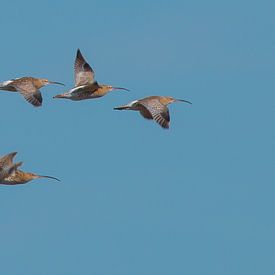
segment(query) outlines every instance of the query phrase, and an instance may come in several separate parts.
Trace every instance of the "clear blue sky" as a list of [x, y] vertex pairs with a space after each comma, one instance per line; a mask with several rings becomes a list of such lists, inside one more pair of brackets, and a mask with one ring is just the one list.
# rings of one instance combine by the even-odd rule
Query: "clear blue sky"
[[[1, 155], [14, 151], [19, 151], [16, 161], [24, 161], [23, 170], [60, 177], [61, 183], [43, 179], [21, 186], [0, 186], [0, 275], [72, 275], [76, 274], [119, 275], [242, 275], [275, 274], [275, 198], [274, 168], [275, 130], [274, 114], [275, 106], [275, 36], [274, 1], [102, 1], [12, 1], [2, 0], [1, 5], [0, 27], [1, 35], [1, 58], [0, 81], [16, 77], [31, 75], [65, 83], [67, 87], [53, 86], [43, 87], [44, 106], [39, 109], [34, 108], [18, 94], [0, 93]], [[95, 71], [98, 82], [130, 88], [131, 92], [114, 92], [101, 99], [78, 102], [52, 100], [53, 96], [73, 86], [73, 64], [77, 47], [81, 50]], [[193, 106], [178, 103], [170, 107], [172, 121], [170, 131], [162, 130], [157, 124], [143, 119], [137, 112], [114, 112], [113, 107], [148, 95], [168, 95], [193, 101]]]

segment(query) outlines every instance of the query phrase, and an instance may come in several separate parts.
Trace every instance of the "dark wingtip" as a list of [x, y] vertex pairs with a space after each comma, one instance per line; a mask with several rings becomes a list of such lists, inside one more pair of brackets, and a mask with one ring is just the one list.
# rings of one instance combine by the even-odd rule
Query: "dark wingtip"
[[79, 48], [78, 47], [76, 57], [79, 58], [83, 58], [82, 54]]
[[161, 125], [162, 129], [169, 130], [170, 125], [168, 124], [170, 123], [163, 125]]

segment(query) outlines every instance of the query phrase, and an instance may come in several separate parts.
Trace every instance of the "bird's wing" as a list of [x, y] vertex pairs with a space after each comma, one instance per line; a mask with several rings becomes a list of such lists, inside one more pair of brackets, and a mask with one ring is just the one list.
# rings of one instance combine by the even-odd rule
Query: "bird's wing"
[[[149, 112], [154, 120], [162, 127], [168, 129], [170, 120], [169, 110], [166, 106], [161, 103], [156, 99], [153, 99], [149, 101], [151, 102], [145, 101], [140, 101], [139, 104], [146, 108]], [[141, 112], [140, 112], [146, 119], [148, 115], [148, 114], [143, 111]]]
[[23, 87], [20, 85], [15, 83], [15, 84], [12, 85], [17, 89], [15, 90], [19, 91], [22, 96], [30, 103], [34, 106], [36, 107], [40, 107], [42, 104], [43, 99], [41, 94], [40, 90], [35, 87], [30, 81], [28, 84]]
[[0, 158], [0, 168], [6, 165], [9, 166], [13, 164], [13, 159], [17, 153], [18, 152], [14, 152], [10, 153]]
[[76, 87], [81, 85], [85, 85], [93, 83], [95, 81], [94, 78], [94, 71], [86, 61], [82, 55], [79, 49], [78, 48], [74, 66], [75, 84]]
[[16, 163], [14, 165], [13, 160], [13, 159], [17, 153], [15, 152], [8, 154], [4, 156], [0, 159], [0, 179], [4, 179], [5, 178], [15, 171], [16, 171], [18, 167], [22, 165], [22, 162]]
[[4, 179], [9, 176], [14, 174], [17, 170], [19, 166], [20, 167], [21, 166], [23, 162], [19, 162], [14, 164], [13, 164], [10, 166], [8, 166], [2, 169], [0, 167], [0, 179]]
[[70, 90], [70, 93], [75, 95], [80, 94], [86, 93], [91, 94], [95, 92], [99, 87], [98, 83], [96, 81], [91, 84], [78, 86]]
[[153, 119], [153, 118], [150, 112], [144, 105], [140, 104], [140, 110], [139, 110], [141, 115], [145, 118], [150, 120]]
[[43, 99], [40, 91], [37, 88], [36, 92], [32, 93], [26, 92], [28, 93], [21, 93], [28, 102], [32, 104], [32, 105], [36, 107], [40, 107], [42, 104]]

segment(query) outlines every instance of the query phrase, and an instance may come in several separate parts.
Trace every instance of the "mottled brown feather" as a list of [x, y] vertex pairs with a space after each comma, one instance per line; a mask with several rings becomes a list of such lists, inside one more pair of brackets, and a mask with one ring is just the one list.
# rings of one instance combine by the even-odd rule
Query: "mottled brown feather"
[[139, 105], [139, 109], [140, 113], [143, 117], [147, 119], [152, 120], [153, 118], [150, 112], [147, 108], [140, 104]]
[[151, 100], [145, 99], [139, 100], [139, 104], [144, 106], [148, 111], [151, 115], [154, 120], [162, 127], [166, 129], [170, 128], [169, 127], [170, 117], [168, 107], [160, 103], [159, 99], [155, 97], [154, 99], [153, 97], [149, 99]]
[[75, 83], [76, 88], [78, 86], [90, 84], [94, 82], [94, 72], [90, 65], [88, 64], [81, 53], [79, 49], [78, 48], [74, 65]]

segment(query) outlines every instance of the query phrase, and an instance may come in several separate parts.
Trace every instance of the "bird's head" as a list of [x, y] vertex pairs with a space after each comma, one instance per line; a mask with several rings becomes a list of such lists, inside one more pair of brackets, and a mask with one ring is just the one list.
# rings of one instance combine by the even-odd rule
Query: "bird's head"
[[41, 88], [42, 87], [49, 84], [56, 84], [65, 86], [65, 84], [59, 82], [51, 81], [47, 80], [49, 79], [40, 79], [41, 84]]
[[30, 175], [31, 179], [43, 178], [47, 178], [56, 180], [57, 181], [61, 181], [59, 179], [51, 176], [39, 175], [32, 173], [27, 173]]
[[125, 88], [119, 87], [114, 87], [110, 85], [102, 85], [102, 87], [106, 90], [106, 94], [107, 93], [111, 91], [118, 90], [130, 91], [130, 90]]
[[193, 104], [191, 102], [186, 100], [180, 99], [176, 99], [172, 97], [163, 97], [163, 101], [167, 104], [173, 103], [176, 102], [185, 102], [189, 104]]
[[25, 183], [30, 181], [38, 177], [35, 174], [21, 171], [22, 170], [17, 170], [16, 173], [16, 177], [19, 182]]

